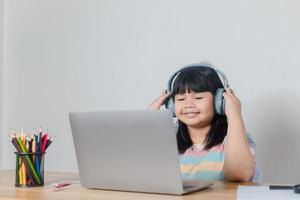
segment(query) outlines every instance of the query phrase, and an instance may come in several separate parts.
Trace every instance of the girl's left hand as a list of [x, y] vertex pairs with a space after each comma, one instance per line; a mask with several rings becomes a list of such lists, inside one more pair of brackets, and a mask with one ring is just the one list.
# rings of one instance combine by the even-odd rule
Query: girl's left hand
[[223, 95], [225, 99], [225, 113], [228, 119], [241, 116], [241, 104], [240, 100], [236, 97], [232, 89], [228, 88], [226, 88], [226, 92], [223, 93]]

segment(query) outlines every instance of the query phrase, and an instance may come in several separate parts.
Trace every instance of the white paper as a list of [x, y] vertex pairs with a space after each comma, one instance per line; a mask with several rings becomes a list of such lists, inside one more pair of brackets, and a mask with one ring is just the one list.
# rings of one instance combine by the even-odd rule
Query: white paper
[[300, 200], [300, 194], [296, 194], [292, 189], [288, 190], [271, 190], [270, 191], [269, 186], [238, 186], [237, 195], [237, 200], [269, 200], [267, 199], [274, 200]]

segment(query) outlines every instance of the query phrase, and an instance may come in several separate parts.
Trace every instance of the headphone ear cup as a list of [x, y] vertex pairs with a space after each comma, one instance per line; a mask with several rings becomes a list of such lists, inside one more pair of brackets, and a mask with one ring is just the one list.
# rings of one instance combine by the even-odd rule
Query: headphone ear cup
[[223, 88], [218, 88], [216, 91], [215, 97], [214, 99], [215, 113], [219, 115], [225, 115], [225, 100], [223, 96], [223, 94], [225, 91], [225, 89]]
[[165, 103], [165, 107], [172, 112], [174, 118], [175, 116], [176, 118], [174, 104], [172, 98], [172, 96], [170, 95], [166, 98]]

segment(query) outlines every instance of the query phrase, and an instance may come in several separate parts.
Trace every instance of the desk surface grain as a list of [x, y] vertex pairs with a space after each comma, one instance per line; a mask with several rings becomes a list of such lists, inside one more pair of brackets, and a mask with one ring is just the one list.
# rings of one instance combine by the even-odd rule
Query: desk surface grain
[[180, 199], [193, 200], [211, 199], [220, 200], [232, 200], [236, 199], [236, 189], [239, 183], [230, 183], [219, 181], [214, 182], [214, 185], [204, 190], [181, 196], [171, 195], [152, 194], [144, 193], [124, 192], [120, 191], [98, 190], [87, 189], [80, 186], [79, 185], [75, 187], [57, 192], [52, 192], [48, 190], [53, 187], [53, 183], [58, 182], [64, 180], [79, 180], [78, 174], [74, 173], [48, 172], [45, 173], [45, 186], [41, 187], [35, 187], [19, 188], [14, 186], [15, 175], [13, 170], [4, 170], [0, 172], [0, 199], [18, 199], [47, 200], [60, 199], [64, 200], [69, 199], [75, 200], [80, 199], [85, 199], [89, 200], [98, 199], [107, 199], [112, 200], [116, 199], [121, 200], [127, 200], [131, 199], [142, 200], [165, 200], [163, 199], [172, 200], [182, 200]]

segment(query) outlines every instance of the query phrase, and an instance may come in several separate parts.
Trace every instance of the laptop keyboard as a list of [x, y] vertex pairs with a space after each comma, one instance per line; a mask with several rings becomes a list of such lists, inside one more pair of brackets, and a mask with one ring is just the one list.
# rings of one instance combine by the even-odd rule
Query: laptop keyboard
[[203, 188], [208, 186], [212, 184], [209, 182], [197, 180], [183, 180], [183, 190], [189, 190], [195, 188]]
[[197, 185], [183, 185], [183, 190], [187, 190], [191, 188], [193, 188]]
[[198, 181], [190, 180], [184, 180], [183, 183], [183, 190], [189, 189], [199, 186], [199, 182]]

